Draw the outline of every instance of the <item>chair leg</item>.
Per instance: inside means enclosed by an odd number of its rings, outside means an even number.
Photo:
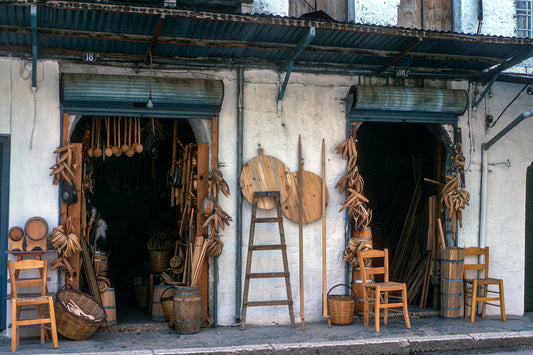
[[[376,290],[374,307],[375,323],[375,328],[376,332],[379,332],[380,331],[379,327],[380,315],[380,305],[381,307],[380,301],[381,293],[379,285],[378,287],[377,285]]]
[[[500,305],[501,319],[504,323],[506,321],[505,306],[504,295],[503,280],[500,280],[499,283],[499,288],[500,294],[499,292],[500,298]]]
[[[474,280],[472,289],[471,308],[471,312],[470,321],[473,322],[475,321],[475,317],[477,298],[477,289],[478,285],[477,284],[477,280]]]
[[[388,323],[388,308],[384,308],[383,316],[384,320],[384,325],[387,325]],[[390,292],[386,291],[384,297],[385,304],[388,305],[389,301],[389,293]]]
[[[467,318],[468,299],[468,289],[467,284],[465,281],[463,284],[463,293],[464,299],[463,310],[463,314],[464,318]]]
[[[368,293],[366,288],[363,288],[363,304],[364,310],[363,308],[364,320],[364,325],[365,327],[369,325],[369,310],[368,297]]]
[[[482,297],[485,298],[488,296],[488,289],[489,285],[487,284],[483,285],[482,286]],[[486,311],[486,302],[488,301],[482,301],[482,311],[481,316],[484,317],[485,317]]]
[[[402,301],[403,305],[404,317],[406,325],[407,328],[411,328],[410,323],[408,312],[407,299],[407,293],[406,286],[404,283],[402,293]]]
[[[58,338],[57,334],[56,321],[54,308],[53,301],[52,297],[48,297],[48,301],[50,317],[50,321],[52,338],[54,348],[58,348]]]
[[[17,340],[18,335],[17,310],[16,300],[12,300],[12,325],[11,346],[11,352],[16,352]]]
[[[40,338],[41,344],[44,344],[45,342],[45,326],[44,324],[40,324]],[[41,319],[46,317],[45,316],[44,305],[38,305],[38,311]],[[46,338],[48,338],[47,335]]]

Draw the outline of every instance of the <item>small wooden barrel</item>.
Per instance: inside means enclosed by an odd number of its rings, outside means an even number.
[[[39,250],[47,250],[46,246],[46,242],[49,228],[46,220],[40,217],[32,217],[26,221],[25,225],[26,241],[26,251]]]
[[[362,272],[358,265],[352,269],[352,288],[355,292],[356,298],[356,303],[355,310],[357,314],[363,314],[364,310],[363,295],[362,276]],[[353,230],[352,229],[351,238],[355,238],[357,241],[365,243],[371,247],[373,246],[372,241],[372,234],[370,228]],[[372,279],[368,279],[368,281],[373,281],[373,277]]]
[[[172,286],[164,285],[155,285],[153,290],[152,303],[152,312],[151,319],[155,321],[167,321],[165,314],[160,301],[161,296],[165,290],[171,287]]]
[[[107,322],[106,325],[113,325],[117,324],[116,304],[115,299],[115,288],[107,288],[105,291],[100,293],[101,298],[103,307],[106,313]]]
[[[93,261],[95,273],[96,276],[107,276],[107,253],[103,251],[98,251],[97,249],[94,254],[94,261]]]
[[[15,227],[11,227],[8,231],[9,245],[9,251],[23,251],[24,235],[24,231],[21,227],[17,226],[13,226]]]
[[[441,318],[452,319],[459,318],[460,316],[463,282],[463,277],[462,273],[464,261],[464,248],[449,247],[449,248],[440,250],[441,256]]]
[[[179,333],[190,334],[199,332],[201,324],[201,299],[199,286],[190,287],[186,286],[176,286],[174,290],[174,316],[175,330]]]

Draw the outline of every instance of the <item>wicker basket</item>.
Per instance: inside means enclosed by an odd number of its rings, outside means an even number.
[[[77,290],[69,289],[67,290],[63,289],[57,293],[54,305],[56,319],[57,331],[63,336],[69,339],[76,340],[83,340],[91,336],[106,320],[106,314],[104,309],[95,299],[88,295]],[[96,320],[91,320],[84,317],[75,315],[70,312],[66,306],[70,299],[85,313],[94,316]]]
[[[148,254],[152,272],[162,272],[166,271],[169,267],[169,262],[172,255],[172,250],[148,250]]]
[[[333,286],[328,292],[327,297],[328,312],[329,314],[328,325],[331,326],[331,324],[340,326],[345,325],[351,325],[353,321],[354,311],[356,300],[355,294],[352,288],[347,285],[341,284]],[[331,291],[339,286],[343,286],[351,290],[351,295],[330,295]]]
[[[163,311],[168,322],[174,322],[174,297],[173,299],[174,291],[174,287],[168,287],[161,295],[160,300]],[[171,290],[170,296],[166,295],[169,290]]]

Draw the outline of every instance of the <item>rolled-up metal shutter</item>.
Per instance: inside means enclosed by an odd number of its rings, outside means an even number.
[[[422,88],[367,86],[352,86],[349,93],[347,103],[347,112],[349,119],[359,121],[404,122],[447,123],[456,123],[458,115],[462,115],[466,110],[468,102],[468,97],[465,90]]]
[[[181,118],[210,118],[219,113],[223,97],[223,82],[219,80],[137,76],[130,76],[64,73],[61,77],[61,107],[63,112],[71,114],[114,115],[130,115],[156,117]],[[147,107],[150,96],[150,90],[153,107]]]

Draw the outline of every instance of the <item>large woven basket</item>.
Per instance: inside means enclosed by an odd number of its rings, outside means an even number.
[[[104,309],[95,299],[88,295],[77,290],[69,289],[64,289],[57,292],[54,306],[57,329],[58,333],[67,338],[74,340],[84,340],[91,336],[106,320],[106,314]],[[86,314],[94,316],[96,320],[91,320],[85,317],[76,315],[70,312],[67,307],[69,300],[71,300]]]
[[[148,254],[152,272],[162,272],[166,271],[169,266],[169,262],[172,255],[172,250],[148,250]]]
[[[328,291],[327,298],[328,311],[329,315],[328,324],[338,325],[339,326],[352,324],[353,321],[354,311],[356,300],[355,294],[352,288],[347,285],[339,284],[334,286]],[[339,286],[343,286],[351,290],[351,295],[330,295],[331,291]]]

